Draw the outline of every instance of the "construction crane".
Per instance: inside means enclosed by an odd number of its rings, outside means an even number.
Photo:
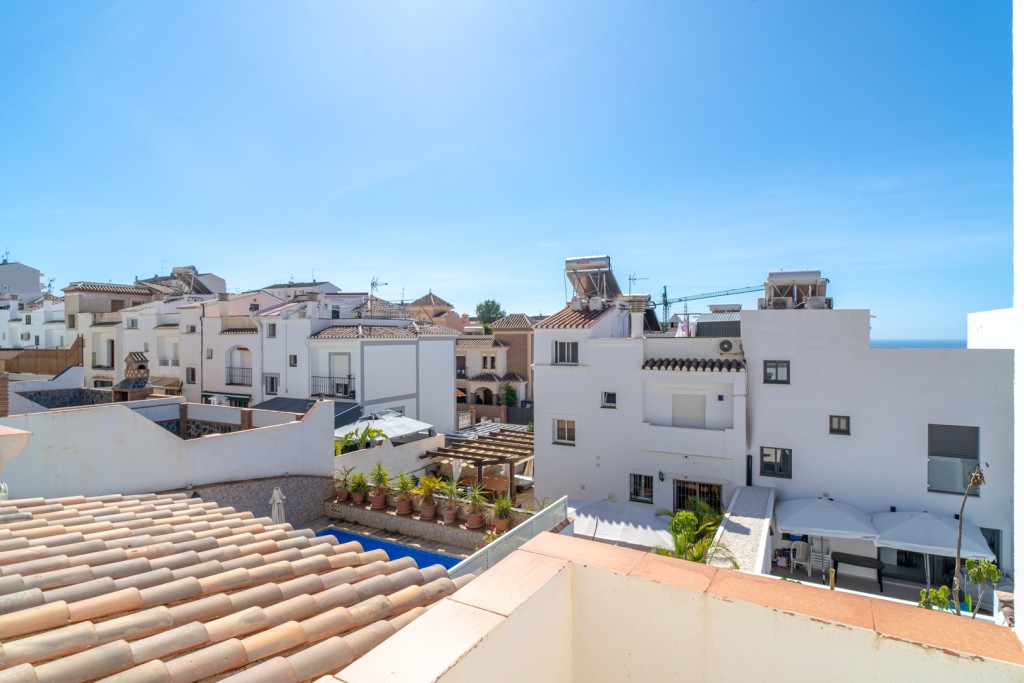
[[[663,287],[661,302],[663,313],[662,327],[667,331],[669,310],[674,303],[684,303],[684,313],[689,327],[689,321],[688,302],[697,300],[715,298],[740,294],[756,292],[764,290],[764,284],[759,285],[726,290],[692,295],[670,299],[667,296],[667,286]]]

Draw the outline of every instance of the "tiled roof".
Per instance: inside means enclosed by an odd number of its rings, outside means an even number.
[[[518,313],[516,314],[510,314],[491,323],[491,329],[506,329],[510,330],[517,329],[533,329],[534,326],[529,317],[524,314]]]
[[[325,282],[317,282],[294,282],[273,284],[264,288],[265,289],[275,289],[303,287],[316,287],[325,284]]]
[[[147,302],[137,305],[123,308],[118,312],[133,312],[140,311],[148,309],[155,308],[156,302]]]
[[[453,305],[430,292],[428,294],[423,296],[412,302],[408,305],[415,307],[444,307],[453,308]]]
[[[165,324],[156,325],[154,329],[175,329],[179,328],[179,323],[163,323]]]
[[[331,536],[315,537],[313,533],[181,494],[0,500],[0,584],[4,592],[0,620],[3,677],[13,680],[86,681],[112,676],[119,681],[183,681],[218,680],[235,673],[238,681],[299,681],[334,673],[423,613],[425,606],[453,593],[465,580],[452,581],[442,566],[418,568],[410,557],[391,561],[382,550],[365,552],[357,542],[340,544]]]
[[[324,329],[309,338],[314,340],[327,339],[351,339],[374,338],[415,338],[416,334],[409,329],[395,326],[367,325],[335,325]]]
[[[130,352],[127,356],[126,360],[132,362],[148,362],[148,358],[145,353],[141,352]]]
[[[613,309],[612,305],[597,311],[593,311],[587,308],[581,311],[574,311],[570,305],[566,305],[562,310],[546,318],[534,327],[541,329],[583,329],[588,328]]]
[[[227,328],[220,331],[219,335],[256,335],[258,330],[254,327],[234,327],[232,328]]]
[[[457,337],[459,332],[451,328],[430,323],[414,322],[410,326],[418,335],[437,336],[444,336]]]
[[[278,316],[287,310],[295,308],[303,308],[307,305],[307,301],[289,301],[278,304],[275,304],[257,313],[257,315],[261,317],[266,316]]]
[[[44,325],[57,324],[63,325],[66,321],[63,319],[52,319],[54,320],[44,321]]]
[[[480,382],[505,382],[514,383],[528,381],[517,373],[511,372],[504,375],[500,376],[495,373],[487,372],[483,372],[468,378],[469,381]]]
[[[367,297],[367,300],[354,309],[361,313],[365,313],[370,314],[374,317],[389,318],[407,318],[411,317],[411,313],[408,307],[395,304],[371,295]]]
[[[744,361],[733,359],[708,359],[654,358],[644,361],[642,369],[649,370],[698,371],[738,372],[746,370]]]
[[[60,303],[64,301],[64,297],[56,297],[49,293],[45,293],[42,297],[29,304],[28,309],[31,310],[37,310],[43,308],[46,301],[53,303]]]
[[[62,290],[66,293],[71,292],[90,292],[112,294],[123,294],[152,295],[153,291],[147,286],[143,286],[119,284],[87,282],[74,282]]]
[[[144,286],[148,287],[156,292],[163,294],[175,294],[181,291],[180,287],[169,286],[152,280],[146,280]]]
[[[122,321],[118,320],[119,321],[101,321],[93,322],[89,327],[111,327],[122,324]]]
[[[150,382],[148,378],[127,378],[122,380],[112,387],[114,389],[129,390],[144,389]]]
[[[492,336],[463,336],[456,340],[456,348],[506,348],[508,345],[496,339]]]

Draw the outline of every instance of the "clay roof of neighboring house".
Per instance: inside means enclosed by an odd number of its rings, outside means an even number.
[[[88,292],[109,294],[142,295],[152,295],[153,291],[150,287],[141,285],[132,285],[105,283],[86,282],[73,282],[62,290],[66,293],[71,292]]]
[[[126,358],[127,361],[134,362],[148,362],[148,358],[144,352],[129,352]]]
[[[175,294],[180,292],[182,288],[171,286],[155,281],[145,281],[145,286],[161,294]]]
[[[66,322],[65,321],[64,319],[52,319],[54,320],[44,321],[44,325],[58,324],[62,325]]]
[[[156,325],[154,329],[175,329],[179,328],[179,323],[166,323],[162,324]]]
[[[407,318],[411,317],[411,313],[408,307],[396,304],[371,295],[367,297],[366,301],[359,305],[355,310],[361,313],[368,313],[375,317],[390,318]]]
[[[492,336],[460,336],[456,342],[456,348],[506,348],[508,345],[501,341],[496,339]]]
[[[110,327],[122,324],[122,321],[118,320],[116,321],[98,321],[91,323],[90,327]]]
[[[491,329],[504,329],[508,330],[523,329],[533,329],[534,326],[529,317],[524,314],[518,313],[516,314],[510,314],[491,323]]]
[[[645,361],[641,368],[647,370],[699,371],[738,372],[745,371],[745,362],[737,359],[711,359],[653,358]]]
[[[527,381],[524,377],[514,372],[507,373],[500,376],[495,373],[487,372],[483,372],[468,378],[468,381],[481,382],[499,382],[518,383]]]
[[[454,308],[452,304],[433,294],[432,291],[428,291],[428,294],[423,296],[412,302],[408,305],[415,307],[441,307]]]
[[[284,312],[291,309],[304,308],[308,302],[300,300],[300,301],[291,300],[281,303],[275,304],[258,312],[257,315],[261,317],[268,316],[279,316]]]
[[[457,337],[459,332],[451,328],[430,323],[417,322],[413,322],[410,327],[414,328],[418,335],[435,336],[440,336]]]
[[[410,329],[396,326],[368,325],[357,324],[359,325],[336,325],[328,327],[309,337],[314,340],[329,339],[352,339],[375,338],[414,338],[418,335]]]
[[[233,327],[229,328],[225,328],[218,333],[221,335],[242,335],[257,334],[258,331],[256,327]]]
[[[56,297],[49,293],[44,293],[44,295],[28,305],[28,310],[37,310],[43,308],[46,301],[53,303],[60,303],[64,301],[64,297]]]
[[[601,310],[595,312],[586,307],[581,311],[574,310],[570,305],[566,305],[562,310],[544,319],[534,326],[539,329],[584,329],[591,326],[608,313],[613,310],[613,306],[607,306]]]
[[[451,580],[443,566],[418,567],[410,557],[391,560],[383,550],[364,552],[358,542],[343,543],[302,530],[180,493],[27,499],[0,501],[0,560],[4,610],[0,617],[4,675],[14,680],[93,680],[117,675],[114,680],[219,680],[236,674],[238,681],[298,681],[333,674],[422,614],[426,606],[455,592],[466,580]]]
[[[118,312],[133,312],[142,311],[148,309],[155,309],[156,304],[155,300],[154,302],[147,302],[137,305],[123,308]]]

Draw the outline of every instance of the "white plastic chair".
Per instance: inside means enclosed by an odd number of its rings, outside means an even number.
[[[803,565],[806,570],[809,579],[812,571],[811,562],[811,549],[809,543],[802,541],[794,541],[791,547],[790,570],[791,574],[798,563]]]

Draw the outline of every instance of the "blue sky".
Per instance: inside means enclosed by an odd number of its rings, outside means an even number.
[[[1010,306],[1012,286],[1010,2],[814,2],[746,0],[410,2],[0,3],[0,247],[64,285],[73,279],[128,281],[187,263],[225,277],[233,290],[289,279],[328,279],[348,291],[365,291],[376,275],[386,298],[416,298],[431,288],[465,312],[490,297],[511,311],[552,313],[564,303],[563,258],[606,252],[623,284],[635,272],[638,289],[677,296],[759,284],[771,269],[820,269],[830,280],[837,307],[873,309],[875,338],[964,338],[966,312]],[[750,307],[757,295],[732,298]]]

